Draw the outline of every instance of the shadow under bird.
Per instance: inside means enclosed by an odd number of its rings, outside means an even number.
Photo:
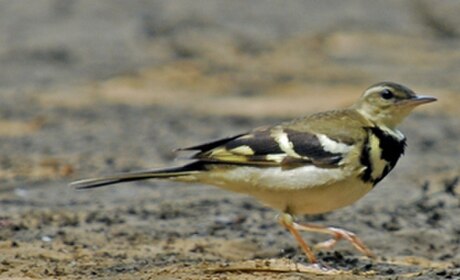
[[[322,112],[277,125],[257,128],[249,132],[178,150],[195,151],[191,163],[177,167],[128,173],[105,177],[77,181],[70,184],[80,189],[86,189],[125,182],[148,179],[167,179],[177,181],[210,184],[227,190],[249,194],[267,205],[280,211],[279,221],[295,238],[311,263],[316,263],[317,260],[310,247],[302,238],[299,231],[315,232],[330,235],[332,238],[315,246],[319,248],[331,248],[341,239],[348,240],[358,251],[372,258],[372,253],[356,235],[349,231],[334,227],[327,227],[314,224],[299,224],[294,221],[294,215],[325,213],[351,204],[366,194],[392,170],[405,149],[406,138],[396,127],[413,109],[419,105],[437,101],[434,97],[418,96],[410,89],[394,82],[381,82],[368,88],[353,106],[345,109]]]

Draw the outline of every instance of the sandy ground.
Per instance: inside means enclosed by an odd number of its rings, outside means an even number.
[[[460,174],[460,115],[458,107],[460,100],[460,26],[458,16],[460,5],[455,1],[305,1],[97,1],[18,1],[0,1],[0,251],[0,278],[21,279],[449,279],[460,279],[460,192],[457,186]],[[391,79],[439,98],[437,103],[419,109],[400,128],[409,137],[407,154],[392,173],[372,192],[354,205],[329,214],[298,218],[303,221],[344,227],[357,233],[379,257],[373,261],[363,257],[348,244],[342,243],[332,251],[317,253],[321,263],[336,270],[320,273],[311,269],[290,235],[276,223],[276,213],[249,197],[206,186],[152,181],[87,191],[77,191],[67,186],[71,180],[131,170],[176,165],[174,149],[245,131],[255,126],[278,122],[317,111],[350,105],[370,83]],[[312,243],[324,240],[325,236],[305,234],[305,239]]]

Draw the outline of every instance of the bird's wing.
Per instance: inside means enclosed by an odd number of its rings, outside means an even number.
[[[345,156],[351,149],[351,145],[339,142],[329,138],[325,135],[303,130],[280,126],[273,126],[273,127],[257,129],[247,133],[234,136],[195,146],[182,149],[180,150],[187,150],[198,151],[191,157],[202,161],[232,164],[270,166],[280,166],[284,168],[292,168],[309,164],[324,167],[337,167]]]

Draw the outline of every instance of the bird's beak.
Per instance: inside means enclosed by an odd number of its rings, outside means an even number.
[[[416,106],[424,104],[433,102],[437,100],[437,98],[428,96],[414,96],[414,97],[406,101],[404,105],[412,106]]]

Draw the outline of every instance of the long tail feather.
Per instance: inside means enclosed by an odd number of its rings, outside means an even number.
[[[116,184],[126,182],[149,179],[166,179],[176,177],[189,175],[198,173],[204,171],[205,167],[203,163],[199,162],[194,162],[183,166],[157,170],[153,170],[125,173],[104,177],[86,179],[75,181],[70,183],[70,186],[74,187],[78,189],[87,189],[100,187],[108,185]]]

